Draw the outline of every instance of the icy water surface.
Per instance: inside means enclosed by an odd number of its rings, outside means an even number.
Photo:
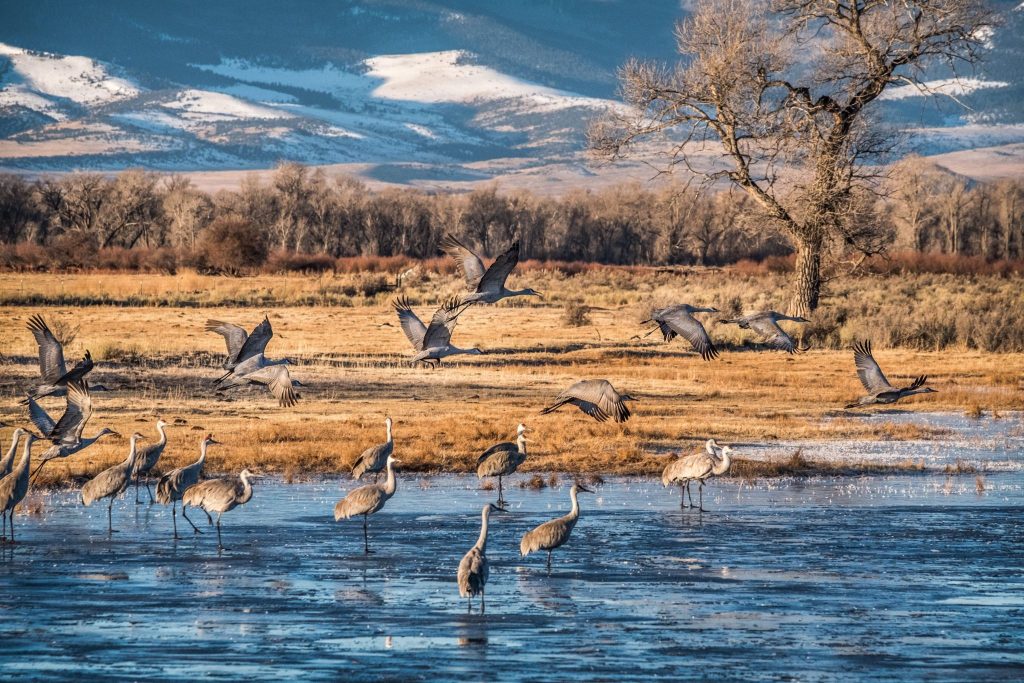
[[[566,486],[541,491],[509,490],[510,512],[494,515],[488,552],[492,562],[486,615],[468,614],[455,586],[455,567],[478,533],[480,507],[493,496],[468,477],[400,478],[398,494],[370,522],[372,556],[363,557],[360,522],[334,523],[331,508],[342,492],[338,482],[288,485],[268,480],[257,486],[252,502],[224,516],[225,553],[218,555],[213,532],[172,543],[169,510],[122,500],[115,502],[115,535],[108,541],[104,507],[82,508],[71,493],[45,496],[43,514],[19,517],[20,544],[0,552],[1,677],[167,678],[341,679],[588,680],[684,679],[991,678],[1024,674],[1024,537],[1021,526],[1024,476],[1019,470],[986,475],[984,495],[976,493],[974,477],[919,476],[791,482],[752,487],[735,482],[714,483],[706,493],[707,513],[680,512],[676,493],[650,481],[616,480],[581,498],[583,514],[570,543],[556,552],[549,576],[542,556],[518,557],[518,540],[525,531],[569,507]]]

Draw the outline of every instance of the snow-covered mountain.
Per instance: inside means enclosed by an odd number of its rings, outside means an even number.
[[[345,0],[272,3],[261,0],[130,2],[123,0],[38,0],[5,8],[0,30],[0,167],[38,171],[84,168],[110,170],[133,166],[179,170],[261,168],[286,158],[312,164],[358,164],[367,175],[404,181],[456,179],[472,180],[559,164],[583,175],[583,133],[587,121],[614,103],[615,69],[630,55],[673,61],[673,22],[685,13],[678,0],[637,4],[626,0],[518,0],[514,2],[395,0]],[[953,150],[1024,141],[1023,11],[1007,3],[1007,24],[991,35],[991,58],[982,72],[956,80],[937,80],[935,86],[962,101],[939,103],[910,88],[893,89],[884,105],[888,119],[925,132],[918,138],[926,151]]]

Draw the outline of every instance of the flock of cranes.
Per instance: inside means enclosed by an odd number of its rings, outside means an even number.
[[[105,427],[87,437],[85,431],[93,413],[92,392],[108,390],[87,380],[94,366],[89,350],[69,371],[62,346],[44,319],[36,314],[27,323],[39,350],[40,380],[22,401],[37,432],[15,428],[11,445],[0,461],[0,510],[3,514],[3,542],[14,542],[14,508],[25,498],[32,480],[49,461],[74,456],[115,431]],[[209,434],[202,440],[197,461],[163,474],[157,482],[155,498],[148,482],[168,444],[167,422],[156,421],[157,441],[141,448],[145,435],[132,433],[126,459],[94,476],[80,490],[84,506],[107,499],[108,534],[113,534],[112,503],[134,483],[136,504],[140,504],[139,483],[145,484],[150,501],[171,506],[174,538],[178,539],[177,506],[195,533],[203,533],[187,514],[187,507],[201,510],[217,529],[218,547],[222,549],[221,515],[251,500],[254,474],[246,469],[237,476],[202,480],[208,447],[219,443]],[[441,246],[456,259],[469,291],[444,302],[425,325],[402,296],[392,303],[400,325],[414,352],[409,361],[436,369],[445,358],[461,354],[480,354],[480,349],[453,346],[451,339],[459,317],[474,304],[492,304],[510,297],[542,295],[533,289],[509,290],[505,282],[519,261],[518,241],[485,268],[482,258],[450,234]],[[291,378],[288,358],[270,359],[265,353],[274,331],[266,316],[250,333],[232,323],[209,319],[204,329],[224,337],[227,352],[221,376],[212,382],[216,393],[249,384],[265,387],[283,408],[297,404],[302,383]],[[479,595],[481,612],[488,573],[486,550],[490,513],[506,511],[503,481],[527,461],[527,425],[519,423],[515,441],[497,443],[482,453],[477,460],[477,477],[498,477],[498,501],[483,508],[479,538],[460,563],[457,576],[460,594],[470,601]],[[375,482],[354,489],[334,506],[335,521],[362,517],[365,554],[370,553],[368,517],[382,510],[397,490],[393,419],[385,417],[386,441],[366,449],[353,464],[352,477],[357,480],[373,473]],[[681,456],[668,464],[662,475],[663,486],[680,486],[680,507],[703,508],[703,488],[708,478],[728,473],[734,450],[710,439],[701,453]],[[563,390],[541,413],[546,414],[570,404],[598,422],[625,422],[632,416],[626,402],[637,400],[604,379],[584,379]],[[653,311],[649,320],[668,342],[680,335],[705,362],[721,354],[696,314],[717,313],[719,309],[681,304]],[[854,344],[856,371],[868,394],[845,407],[893,403],[907,396],[935,391],[921,375],[909,387],[892,387],[871,354],[870,341]],[[577,482],[570,490],[571,509],[566,515],[537,526],[522,537],[519,550],[523,556],[546,550],[549,569],[552,551],[568,542],[580,514],[578,494],[592,492]],[[779,321],[810,322],[804,318],[766,311],[718,321],[756,332],[770,347],[793,354],[805,350],[779,325]],[[57,421],[38,403],[44,398],[64,398],[66,409]],[[49,443],[30,476],[32,447],[37,440]],[[698,482],[699,503],[694,506],[689,484]],[[14,460],[23,439],[23,455],[15,466]]]

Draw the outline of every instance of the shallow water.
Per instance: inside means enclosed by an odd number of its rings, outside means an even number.
[[[582,516],[569,544],[556,551],[550,576],[542,556],[518,557],[518,541],[525,530],[568,509],[567,487],[535,491],[509,489],[510,512],[492,516],[487,615],[468,614],[455,586],[455,568],[478,534],[480,507],[494,496],[467,477],[400,478],[398,494],[370,522],[371,556],[363,556],[360,521],[333,522],[332,505],[352,483],[258,484],[251,503],[224,516],[225,553],[218,554],[213,531],[172,543],[169,509],[116,501],[113,538],[108,540],[104,507],[81,508],[72,492],[45,496],[42,514],[18,518],[19,545],[0,551],[0,670],[5,678],[91,674],[103,678],[219,678],[414,679],[430,677],[509,680],[680,678],[817,680],[838,678],[990,678],[1024,672],[1023,473],[1018,470],[986,475],[984,494],[976,494],[974,477],[917,476],[793,481],[755,487],[718,481],[706,490],[704,514],[679,511],[677,492],[650,481],[613,480],[581,499]]]

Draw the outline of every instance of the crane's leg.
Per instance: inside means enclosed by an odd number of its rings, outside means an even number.
[[[14,518],[14,509],[12,508],[9,512],[9,518],[8,516],[10,531],[10,538],[9,543],[14,546],[15,542],[15,538],[13,520]]]
[[[471,614],[472,604],[472,598],[470,594],[467,598],[467,614]]]
[[[112,527],[112,507],[114,496],[110,496],[108,506],[108,536],[112,535],[113,532]]]
[[[135,495],[135,504],[137,505],[141,504],[139,497],[139,477],[137,474],[134,479],[135,479],[134,483]]]
[[[503,507],[504,500],[503,497],[503,483],[502,479],[503,479],[501,475],[499,475],[499,482],[498,499],[497,503],[498,507]]]
[[[224,548],[222,544],[221,535],[221,513],[219,513],[216,522],[216,526],[218,538],[218,549],[223,550]]]
[[[705,511],[702,504],[702,492],[704,483],[702,479],[699,485],[699,501],[700,499],[699,509],[701,512]]]
[[[681,483],[679,484],[680,490],[680,497],[681,495],[680,504],[680,508],[682,511],[685,507],[685,486]]]
[[[189,523],[192,527],[196,534],[203,534],[199,529],[191,520],[187,515],[186,511],[186,507],[184,503],[182,503],[182,510],[183,516]]]
[[[200,508],[204,513],[206,516],[208,520],[208,525],[213,525],[214,521],[209,512],[204,509],[206,508]]]
[[[149,498],[149,503],[151,506],[155,502],[150,485],[148,480],[144,482]]]
[[[480,613],[482,616],[485,612],[485,600],[484,589],[481,585],[480,602]]]
[[[0,543],[7,543],[7,513],[5,509],[2,513],[2,534],[0,534]]]
[[[688,507],[694,507],[692,501],[692,492],[690,488],[690,480],[687,480],[686,485],[686,492],[689,499],[689,503]]]
[[[178,534],[176,526],[176,508],[177,502],[172,500],[172,513],[173,535],[173,539],[177,540],[181,538]]]
[[[550,573],[551,567],[551,561],[552,551],[548,549],[547,554],[547,558],[546,567],[549,573]]]
[[[368,520],[368,515],[364,514],[364,522],[363,526],[364,536],[364,554],[371,554],[368,546],[368,532],[367,528]]]

